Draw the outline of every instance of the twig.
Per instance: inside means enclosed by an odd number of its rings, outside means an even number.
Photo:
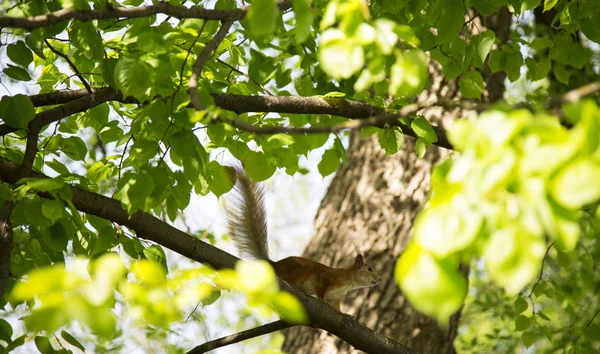
[[[540,282],[542,278],[544,267],[545,261],[549,253],[550,249],[554,246],[555,242],[553,241],[548,247],[542,260],[542,262],[540,272],[537,280],[533,286],[531,291],[529,295],[529,298],[531,298],[533,294],[535,289]]]
[[[282,320],[279,320],[254,328],[207,342],[200,345],[187,352],[187,354],[198,354],[205,353],[211,350],[229,345],[277,331],[295,326],[295,325],[287,323]]]
[[[230,19],[229,21],[223,21],[220,28],[213,38],[207,43],[198,57],[193,67],[188,86],[188,93],[190,97],[192,106],[197,110],[201,110],[204,109],[198,94],[198,81],[205,63],[211,54],[223,40],[227,34],[233,23]]]
[[[593,317],[589,320],[587,324],[578,337],[576,343],[579,343],[581,339],[581,338],[585,332],[592,323],[598,314],[600,313],[600,309],[598,309],[595,313]]]
[[[231,70],[240,74],[244,76],[257,85],[262,91],[266,93],[270,96],[274,96],[275,95],[271,92],[252,77],[249,74],[245,73],[231,65],[224,61],[218,58],[217,57],[216,61],[226,66],[231,69]]]
[[[69,57],[56,49],[49,43],[48,39],[44,39],[44,41],[48,47],[51,51],[65,60],[78,78],[79,78],[89,94],[91,95],[93,93],[91,87],[87,81],[83,77],[75,65],[69,58]]]
[[[588,84],[569,91],[562,95],[554,98],[549,101],[548,106],[550,108],[556,108],[563,104],[568,103],[573,103],[577,102],[583,98],[597,92],[600,92],[600,82],[594,82],[589,84]]]
[[[13,231],[10,218],[12,212],[13,202],[11,201],[5,201],[4,204],[0,210],[0,302],[3,297],[8,283],[8,279],[10,276],[11,255],[13,243]]]

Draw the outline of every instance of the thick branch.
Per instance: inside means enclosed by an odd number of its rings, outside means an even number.
[[[232,111],[238,114],[250,112],[266,112],[281,113],[304,114],[326,114],[339,116],[349,118],[365,118],[376,114],[385,113],[384,109],[373,106],[363,101],[350,100],[339,98],[334,98],[330,99],[319,97],[283,96],[249,96],[213,93],[216,106]]]
[[[157,2],[153,5],[138,7],[107,7],[103,9],[90,11],[73,9],[64,9],[43,15],[25,18],[13,17],[0,17],[0,27],[13,28],[33,29],[46,26],[73,19],[81,21],[86,21],[106,19],[114,19],[146,17],[158,14],[164,14],[174,18],[182,19],[187,18],[195,18],[207,20],[234,21],[241,20],[247,13],[249,6],[228,10],[213,10],[195,6],[190,8],[172,5],[167,2]],[[281,10],[283,11],[291,8],[291,0],[280,0],[278,3]]]
[[[194,64],[188,86],[188,93],[190,97],[192,106],[197,110],[201,110],[205,108],[201,102],[198,93],[198,82],[204,65],[212,53],[219,45],[223,40],[227,34],[233,23],[232,21],[223,21],[218,31],[215,35],[205,46]]]
[[[134,230],[137,236],[155,242],[180,254],[189,258],[209,265],[216,269],[227,268],[233,268],[237,258],[217,248],[199,240],[175,228],[147,213],[137,212],[130,216],[117,200],[75,187],[71,187],[72,193],[72,202],[77,210],[106,219]],[[282,289],[289,292],[299,299],[306,311],[313,327],[322,329],[339,337],[360,350],[375,353],[416,353],[412,350],[362,325],[349,316],[341,313],[319,300],[305,294],[296,288],[292,288],[281,282]],[[0,157],[0,180],[13,184],[18,181],[20,166],[6,159]],[[48,177],[33,171],[33,177],[46,178]],[[39,193],[42,197],[51,198],[49,194]]]
[[[94,95],[88,95],[86,91],[82,90],[87,94],[82,97],[64,104],[47,110],[42,112],[38,113],[30,123],[34,123],[40,128],[76,113],[82,112],[108,101],[122,101],[123,99],[122,95],[111,89],[109,90],[98,90]],[[18,129],[5,124],[1,124],[0,127],[0,136],[3,136],[18,130]],[[45,98],[41,101],[48,100]],[[55,95],[54,93],[50,95]]]
[[[382,128],[386,125],[395,126],[399,127],[403,133],[409,136],[417,138],[417,134],[412,128],[410,124],[411,119],[406,116],[413,114],[422,109],[428,107],[428,105],[424,106],[415,104],[412,104],[405,107],[398,113],[389,113],[357,119],[329,126],[294,127],[292,126],[265,126],[261,127],[252,125],[240,119],[236,119],[224,122],[242,130],[259,135],[265,135],[278,133],[295,134],[333,133],[345,130],[351,130],[369,126]],[[434,125],[432,127],[438,137],[438,141],[432,144],[449,149],[454,149],[448,138],[444,129]],[[409,124],[405,124],[398,119],[405,117]]]
[[[249,339],[253,338],[284,329],[294,326],[281,320],[273,322],[254,328],[231,335],[219,338],[202,344],[187,352],[187,354],[198,354],[205,353],[212,350]]]

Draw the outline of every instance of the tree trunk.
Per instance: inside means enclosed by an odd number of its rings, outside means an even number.
[[[365,255],[366,261],[382,275],[382,281],[375,288],[359,290],[349,293],[342,305],[342,311],[350,314],[369,327],[422,353],[454,353],[453,342],[457,333],[459,314],[454,315],[448,328],[442,329],[432,320],[414,310],[403,296],[394,277],[395,264],[410,239],[414,219],[425,203],[429,188],[430,172],[435,163],[449,155],[449,150],[431,146],[422,160],[417,158],[414,148],[414,139],[406,138],[402,150],[393,156],[387,156],[379,146],[376,136],[361,140],[353,138],[347,153],[348,161],[340,167],[320,207],[315,224],[315,234],[305,252],[305,256],[323,263],[339,266],[352,261],[355,254],[355,244]],[[283,350],[290,353],[351,353],[353,348],[341,340],[322,331],[305,328],[294,328],[286,331]],[[438,65],[432,62],[430,66],[432,87],[418,97],[418,102],[436,101],[442,98],[456,100],[461,99],[456,80],[445,80]],[[445,110],[438,107],[419,112],[432,123],[444,125],[453,119],[464,117],[467,112],[460,109]],[[499,14],[485,22],[504,42],[508,37],[511,15],[506,9]],[[483,75],[487,82],[486,100],[493,101],[502,97],[504,75]],[[486,30],[480,25],[473,30]]]

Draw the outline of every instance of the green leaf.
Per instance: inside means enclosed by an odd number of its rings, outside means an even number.
[[[268,145],[269,149],[273,149],[280,148],[284,146],[291,145],[295,142],[294,138],[288,134],[278,133],[279,134],[274,134],[268,137],[267,140]]]
[[[76,160],[83,161],[87,154],[88,149],[85,143],[81,138],[74,136],[66,138],[63,138],[60,143],[62,150],[62,152],[70,158]]]
[[[429,143],[424,139],[420,137],[416,139],[415,144],[415,153],[416,151],[418,157],[421,159],[423,158],[426,152],[427,148],[427,147],[432,144]]]
[[[592,19],[588,18],[581,18],[580,20],[580,24],[581,30],[586,37],[592,41],[597,43],[600,44],[600,29],[597,23],[597,22]]]
[[[13,192],[11,188],[6,184],[4,182],[0,182],[0,200],[6,201],[7,200],[12,200],[13,198]]]
[[[7,46],[7,54],[10,59],[15,63],[20,65],[26,68],[33,60],[33,55],[30,49],[26,46],[25,42],[20,40],[15,43],[13,43]]]
[[[430,123],[423,117],[419,116],[411,122],[411,127],[418,137],[422,138],[428,143],[434,143],[438,141],[437,135],[433,129]]]
[[[85,352],[85,348],[77,339],[67,332],[63,330],[62,332],[61,330],[61,335],[64,340],[70,344],[81,350],[83,352]]]
[[[302,305],[298,299],[292,295],[286,292],[280,292],[272,298],[272,303],[276,310],[282,317],[287,322],[297,324],[305,324],[309,323],[308,316]]]
[[[166,255],[163,249],[158,245],[153,245],[149,247],[146,247],[143,251],[144,256],[148,259],[153,261],[163,266],[168,273],[167,260]]]
[[[11,326],[6,320],[2,319],[0,319],[0,340],[2,340],[8,343],[12,342],[11,338],[13,334],[13,330]]]
[[[483,218],[474,210],[465,203],[455,202],[453,203],[447,203],[433,207],[429,207],[419,214],[415,222],[414,231],[414,241],[424,250],[441,259],[445,258],[472,245],[475,241],[483,224]]]
[[[566,70],[565,65],[561,64],[562,63],[555,62],[554,65],[554,74],[558,81],[566,85],[569,85],[569,75],[567,71]]]
[[[304,42],[308,37],[311,33],[311,27],[314,21],[314,15],[310,5],[311,1],[309,0],[293,0],[292,5],[293,10],[296,16],[296,27],[294,31],[294,43],[297,45]]]
[[[15,80],[22,81],[30,81],[32,80],[28,72],[24,69],[20,67],[9,64],[7,64],[7,68],[3,69],[3,73],[9,77]]]
[[[518,229],[514,226],[497,230],[491,234],[483,250],[483,257],[485,262],[486,268],[489,272],[490,278],[503,287],[509,295],[517,294],[537,276],[546,250],[546,245],[543,239],[538,235],[531,234],[527,228]]]
[[[321,160],[318,165],[318,170],[320,174],[324,177],[336,171],[338,167],[339,167],[341,163],[341,159],[339,153],[336,149],[330,149],[325,151],[323,155]]]
[[[482,77],[480,73],[476,71],[468,71],[459,81],[459,87],[462,95],[466,98],[475,98],[479,99],[484,89],[484,82]]]
[[[525,347],[528,348],[532,346],[537,340],[537,335],[531,331],[526,331],[522,333],[521,338],[522,341]]]
[[[143,101],[148,98],[149,93],[154,84],[154,76],[155,70],[147,63],[139,58],[124,56],[119,59],[119,60],[114,69],[114,79],[118,89],[122,91],[124,96],[131,96],[141,101]]]
[[[46,161],[46,165],[51,168],[60,175],[63,175],[70,174],[70,172],[66,166],[62,163],[54,159],[50,161]]]
[[[243,160],[246,171],[253,181],[258,182],[265,180],[272,176],[276,169],[276,167],[271,165],[267,160],[264,153],[251,151],[244,156]]]
[[[442,325],[446,325],[450,317],[462,307],[467,291],[467,281],[458,271],[458,267],[452,263],[440,261],[428,253],[423,251],[418,245],[411,243],[403,253],[396,265],[395,272],[395,277],[404,294],[415,308],[427,315],[436,318]]]
[[[31,101],[28,96],[20,94],[13,96],[3,96],[0,102],[0,118],[7,124],[12,127],[21,129],[26,128],[28,124],[35,116],[35,109]]]
[[[216,161],[211,161],[209,164],[209,170],[212,177],[212,183],[210,183],[210,188],[211,192],[217,196],[217,198],[226,193],[232,189],[235,181],[231,178],[230,174],[227,169],[231,167],[225,167],[220,164]]]
[[[478,35],[479,43],[477,47],[477,53],[482,64],[487,57],[491,50],[494,44],[495,40],[495,34],[492,30],[488,30]]]
[[[71,24],[70,29],[69,36],[72,42],[71,43],[82,52],[84,56],[95,61],[101,61],[104,57],[104,50],[101,37],[92,22],[86,22],[76,21]]]
[[[42,214],[47,218],[53,222],[53,223],[65,216],[65,209],[64,205],[61,201],[57,200],[44,200],[42,203]]]
[[[38,191],[43,192],[58,190],[64,187],[65,185],[63,182],[57,179],[47,178],[29,178],[24,180],[29,187],[33,189]]]
[[[49,339],[46,337],[40,336],[36,336],[34,340],[36,347],[40,352],[42,354],[53,354],[55,350],[54,349],[51,344]]]
[[[585,205],[597,201],[600,197],[600,184],[597,182],[600,181],[600,166],[589,158],[583,158],[574,161],[569,164],[556,175],[551,182],[550,190],[554,199],[565,207],[572,208],[580,208]]]
[[[401,97],[413,97],[420,93],[429,83],[428,74],[428,66],[427,59],[423,51],[416,49],[412,49],[401,53],[396,51],[396,61],[390,70],[390,82],[388,91],[391,95]]]
[[[543,12],[544,12],[551,10],[558,2],[558,0],[544,0],[544,7]]]
[[[387,155],[392,155],[399,151],[402,146],[404,140],[404,136],[400,128],[396,127],[391,127],[387,126],[378,132],[378,138],[380,145]]]
[[[525,311],[529,306],[527,302],[522,296],[518,296],[514,303],[514,307],[515,311],[519,314]]]
[[[66,251],[68,242],[72,236],[67,233],[70,232],[66,229],[64,225],[67,225],[68,222],[61,222],[55,223],[49,228],[49,233],[45,234],[44,242],[52,249],[56,251],[61,252]],[[44,214],[43,211],[42,209],[42,214]],[[64,208],[63,211],[64,214]]]
[[[516,318],[515,323],[515,330],[518,331],[523,331],[528,329],[532,327],[534,322],[534,318],[525,316],[524,315],[520,315]]]
[[[251,6],[245,19],[248,21],[251,33],[255,36],[265,36],[274,32],[277,26],[277,22],[280,15],[276,0],[254,0]]]

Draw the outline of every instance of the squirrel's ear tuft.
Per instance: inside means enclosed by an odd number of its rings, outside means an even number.
[[[364,265],[364,261],[363,256],[362,254],[358,254],[355,259],[355,265],[356,267],[360,267]]]

